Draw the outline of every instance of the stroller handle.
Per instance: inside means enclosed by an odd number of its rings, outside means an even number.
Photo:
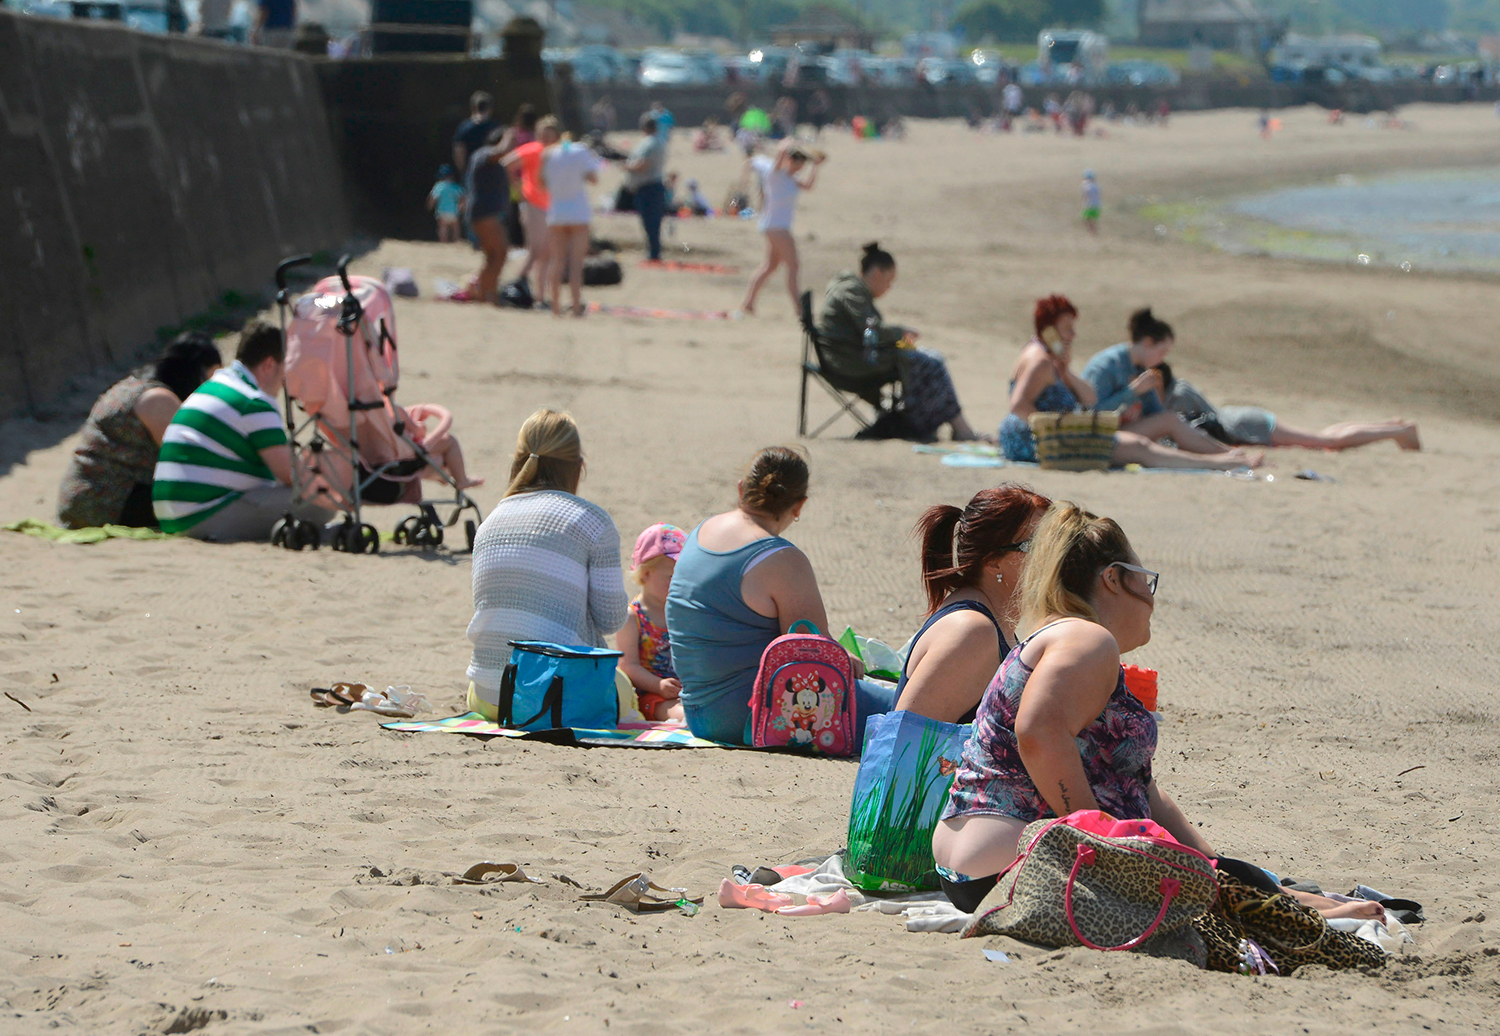
[[[310,263],[314,257],[310,254],[300,254],[283,259],[278,265],[275,274],[275,281],[279,291],[285,291],[287,287],[286,274],[292,268]]]
[[[352,260],[352,255],[346,254],[339,258],[337,265],[337,271],[345,291],[352,293],[353,289],[347,270],[348,265]]]

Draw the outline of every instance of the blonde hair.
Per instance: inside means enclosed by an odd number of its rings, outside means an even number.
[[[648,574],[666,560],[675,560],[663,555],[658,555],[643,562],[630,572],[630,577],[637,585],[643,587]]]
[[[1032,630],[1049,616],[1074,616],[1097,621],[1097,614],[1090,602],[1098,574],[1113,562],[1131,562],[1133,551],[1126,535],[1113,519],[1098,517],[1067,501],[1058,501],[1048,509],[1031,538],[1031,544],[1020,582],[1020,629]]]
[[[542,407],[528,417],[520,429],[511,468],[511,480],[504,496],[546,489],[554,489],[572,493],[576,492],[584,464],[578,427],[570,414]]]
[[[534,132],[539,136],[545,130],[552,130],[558,133],[560,138],[562,135],[562,128],[558,119],[552,115],[546,115],[537,121]]]

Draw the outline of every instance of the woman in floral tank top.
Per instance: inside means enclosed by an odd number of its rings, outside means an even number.
[[[1153,819],[1185,845],[1212,856],[1212,848],[1153,779],[1152,760],[1157,744],[1156,720],[1126,688],[1120,655],[1148,643],[1158,576],[1143,568],[1119,525],[1062,502],[1052,505],[1032,537],[1021,585],[1021,620],[1035,631],[1010,652],[983,697],[932,846],[945,892],[961,910],[972,912],[1016,856],[1020,831],[1034,819],[1100,809],[1119,819]]]

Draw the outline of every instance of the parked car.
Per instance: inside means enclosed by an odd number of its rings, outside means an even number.
[[[702,73],[689,58],[680,52],[668,50],[649,50],[643,53],[637,78],[640,85],[648,87],[697,85],[706,81]]]
[[[692,65],[703,83],[721,83],[727,79],[727,72],[725,63],[718,54],[710,50],[696,49],[682,52],[684,56]]]

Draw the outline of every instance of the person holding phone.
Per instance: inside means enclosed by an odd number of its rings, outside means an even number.
[[[1033,412],[1064,413],[1098,405],[1098,396],[1093,384],[1071,370],[1072,345],[1076,335],[1077,309],[1066,296],[1054,295],[1038,300],[1034,312],[1035,335],[1023,349],[1012,374],[1009,412],[999,428],[1000,445],[1007,461],[1036,463],[1036,440],[1027,421]],[[1116,433],[1111,460],[1116,467],[1133,463],[1148,467],[1230,470],[1245,467],[1258,467],[1263,461],[1264,453],[1248,453],[1238,449],[1190,454],[1161,444],[1141,433],[1123,430]]]

